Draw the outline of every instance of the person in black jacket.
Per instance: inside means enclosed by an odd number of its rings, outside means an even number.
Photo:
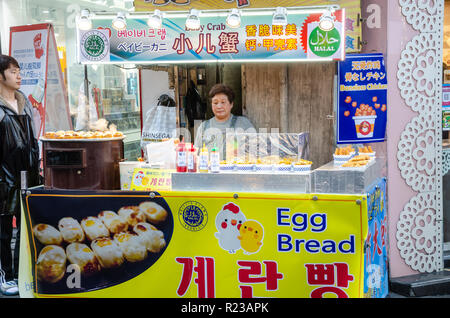
[[[0,55],[0,260],[1,264],[0,277],[0,289],[3,294],[8,295],[18,294],[18,275],[20,232],[20,182],[21,171],[28,171],[28,186],[39,185],[39,146],[34,134],[34,127],[31,103],[19,89],[21,85],[20,67],[17,61],[12,57],[5,55]],[[14,215],[16,219],[17,233],[15,247],[13,256],[11,245],[13,234],[13,219]]]

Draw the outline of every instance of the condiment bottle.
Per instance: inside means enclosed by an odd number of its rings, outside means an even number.
[[[176,171],[179,172],[187,172],[187,162],[186,149],[185,144],[183,139],[178,145],[176,149],[176,155],[177,153],[176,162]]]
[[[192,143],[190,148],[188,148],[187,156],[188,154],[187,161],[187,171],[190,172],[197,172],[197,159],[196,150],[193,144]]]
[[[218,173],[220,168],[220,155],[218,150],[216,147],[216,145],[213,145],[215,146],[211,149],[210,160],[210,165],[211,163],[210,171],[213,173]]]
[[[205,145],[204,143],[203,146],[200,152],[199,161],[199,171],[202,172],[208,172],[209,158],[208,154],[208,150]]]

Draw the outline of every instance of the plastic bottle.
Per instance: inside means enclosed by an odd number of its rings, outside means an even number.
[[[210,162],[211,166],[210,169],[212,173],[218,173],[220,169],[220,155],[218,150],[216,147],[216,145],[214,145],[214,146],[211,150],[210,158]]]
[[[176,151],[177,157],[176,164],[176,168],[177,172],[187,172],[187,162],[186,149],[185,144],[183,139],[178,145]]]
[[[187,171],[190,172],[197,172],[197,159],[196,150],[193,144],[191,144],[191,147],[188,147],[187,152]]]
[[[199,172],[208,172],[209,160],[208,150],[205,145],[204,143],[203,146],[200,152],[199,159]]]

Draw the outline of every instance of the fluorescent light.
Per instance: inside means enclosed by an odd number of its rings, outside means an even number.
[[[155,10],[153,14],[151,15],[150,16],[147,21],[148,26],[156,29],[160,29],[162,26],[162,14],[160,10]]]
[[[272,25],[283,25],[283,26],[287,25],[287,9],[283,7],[277,7],[272,19]]]
[[[77,23],[80,30],[90,30],[92,27],[92,23],[90,15],[90,11],[88,9],[84,9],[82,10],[81,11],[80,16]]]
[[[232,9],[231,13],[228,16],[226,20],[226,24],[230,27],[232,28],[236,28],[240,26],[241,22],[240,13],[238,9]]]
[[[117,30],[121,30],[125,29],[127,25],[125,13],[119,11],[116,17],[112,22],[112,27]]]
[[[189,14],[186,20],[186,22],[185,24],[186,28],[193,30],[196,30],[200,29],[200,21],[199,17],[200,11],[195,9],[191,9]]]

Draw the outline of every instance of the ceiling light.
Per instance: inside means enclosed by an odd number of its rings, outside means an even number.
[[[234,8],[228,16],[226,20],[226,24],[230,27],[232,28],[236,28],[240,26],[241,23],[240,12],[238,9]]]
[[[125,13],[119,11],[116,17],[112,22],[112,27],[117,30],[121,30],[125,29],[127,25]]]
[[[287,25],[287,9],[283,7],[277,7],[275,13],[273,14],[272,25],[283,25],[283,26]]]
[[[334,24],[335,18],[332,14],[332,13],[331,9],[327,9],[322,15],[320,18],[319,27],[321,30],[325,31],[329,31],[333,29],[334,28]]]
[[[200,21],[199,17],[200,11],[195,9],[191,9],[186,21],[185,25],[187,29],[196,30],[200,29]]]
[[[90,11],[88,9],[84,9],[82,10],[81,11],[80,16],[78,19],[77,24],[79,29],[82,30],[90,30],[92,27],[92,23],[90,15]]]
[[[160,29],[162,26],[162,15],[161,11],[157,9],[158,10],[155,10],[153,14],[149,17],[147,22],[148,26],[156,29]]]

